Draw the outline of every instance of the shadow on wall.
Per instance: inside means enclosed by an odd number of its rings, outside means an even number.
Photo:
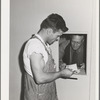
[[[24,66],[23,57],[23,53],[25,45],[27,42],[27,40],[22,46],[19,53],[18,58],[20,70],[22,75],[21,78],[21,87],[20,100],[24,100],[23,96],[24,92],[24,84],[23,86],[24,80],[24,71],[25,73]]]

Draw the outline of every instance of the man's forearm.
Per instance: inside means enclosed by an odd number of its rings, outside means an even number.
[[[49,72],[43,73],[45,72],[37,73],[35,79],[35,80],[37,84],[43,84],[51,82],[59,78],[64,78],[64,79],[68,78],[75,73],[69,69],[66,68],[66,69],[56,72]]]
[[[51,82],[61,77],[61,72],[49,72],[45,73],[41,73],[37,75],[39,76],[35,77],[35,79],[36,83],[39,84],[43,84]]]

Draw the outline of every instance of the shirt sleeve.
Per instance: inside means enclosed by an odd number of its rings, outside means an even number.
[[[44,58],[43,53],[43,47],[39,41],[30,41],[29,45],[28,46],[28,55],[29,59],[30,57],[34,51],[35,54],[36,53],[37,53],[41,54]]]

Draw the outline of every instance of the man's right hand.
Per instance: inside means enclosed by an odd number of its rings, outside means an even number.
[[[65,63],[61,63],[63,64],[60,64],[59,68],[60,70],[64,70],[66,68],[66,64]]]
[[[70,68],[65,68],[65,69],[61,71],[61,78],[66,79],[73,75],[74,73],[75,72],[69,69]]]

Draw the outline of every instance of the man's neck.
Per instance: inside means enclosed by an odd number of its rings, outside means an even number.
[[[38,34],[43,40],[45,43],[46,45],[47,43],[47,39],[46,32],[43,30],[41,30]]]

